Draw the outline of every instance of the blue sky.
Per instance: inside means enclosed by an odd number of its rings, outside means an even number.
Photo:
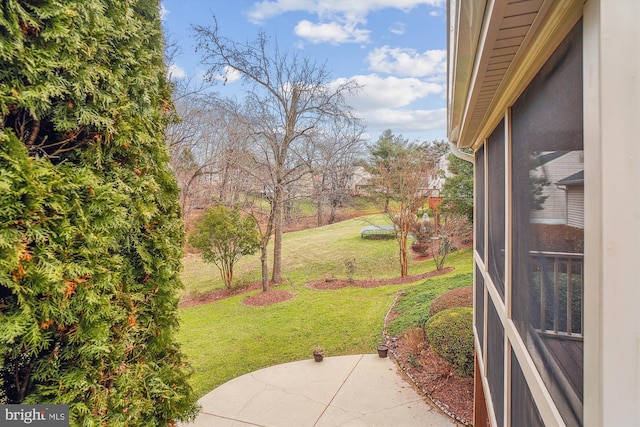
[[[281,50],[287,50],[307,56],[320,63],[325,62],[334,79],[355,79],[364,89],[356,96],[348,100],[357,114],[365,120],[370,138],[375,141],[386,128],[413,140],[429,141],[446,138],[446,95],[445,91],[446,59],[446,20],[444,0],[266,0],[260,1],[234,0],[162,0],[163,23],[171,38],[182,47],[172,66],[173,76],[200,79],[205,70],[195,50],[192,25],[210,25],[214,14],[217,18],[221,35],[242,42],[253,40],[261,29],[276,40]],[[215,89],[223,95],[242,97],[242,84],[229,75],[227,85],[217,85]]]

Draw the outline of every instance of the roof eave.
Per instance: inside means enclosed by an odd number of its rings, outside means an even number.
[[[468,147],[477,148],[504,116],[506,109],[512,105],[540,68],[581,16],[583,0],[568,0],[560,2],[553,0],[534,0],[515,2],[504,0],[473,2],[462,0],[450,0],[448,4],[449,33],[448,38],[448,121],[447,134],[450,141],[460,148]]]

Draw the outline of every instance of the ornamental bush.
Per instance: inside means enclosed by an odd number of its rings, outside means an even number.
[[[218,205],[207,209],[202,219],[195,224],[195,228],[189,237],[189,244],[202,251],[204,261],[214,263],[220,272],[225,288],[231,289],[233,284],[234,266],[237,261],[244,256],[253,254],[259,249],[261,240],[256,220],[253,216],[244,215],[236,208],[230,209],[222,205]]]
[[[427,321],[425,325],[425,331],[427,339],[433,350],[437,354],[450,364],[458,376],[463,377],[469,377],[473,375],[474,365],[474,344],[472,326],[473,316],[473,312],[471,308],[451,308],[438,313]]]
[[[69,404],[71,425],[162,426],[191,418],[197,411],[194,394],[187,381],[191,371],[175,340],[183,233],[176,182],[169,169],[163,133],[173,104],[162,58],[162,37],[157,0],[61,0],[54,2],[4,2],[0,15],[0,272],[0,403]]]
[[[445,292],[433,300],[430,305],[429,313],[431,317],[444,310],[459,307],[473,307],[473,287],[471,286],[458,288]]]

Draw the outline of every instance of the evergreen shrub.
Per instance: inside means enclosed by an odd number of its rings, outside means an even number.
[[[473,312],[471,308],[451,308],[438,313],[427,321],[425,325],[425,331],[428,343],[430,344],[434,352],[450,364],[457,375],[461,377],[469,377],[473,375],[474,365],[474,344],[472,326],[473,316]]]
[[[69,404],[71,425],[164,426],[193,417],[197,411],[194,393],[187,381],[191,371],[176,341],[178,291],[184,233],[180,215],[177,184],[168,167],[164,132],[172,105],[163,58],[163,45],[158,0],[61,0],[54,2],[5,1],[0,12],[0,244],[0,403]]]

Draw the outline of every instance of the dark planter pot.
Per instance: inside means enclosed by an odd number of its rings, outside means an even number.
[[[377,348],[378,353],[379,357],[384,358],[386,358],[388,354],[388,346],[386,345],[379,345]]]
[[[322,362],[323,358],[323,353],[314,352],[313,354],[315,362]]]

